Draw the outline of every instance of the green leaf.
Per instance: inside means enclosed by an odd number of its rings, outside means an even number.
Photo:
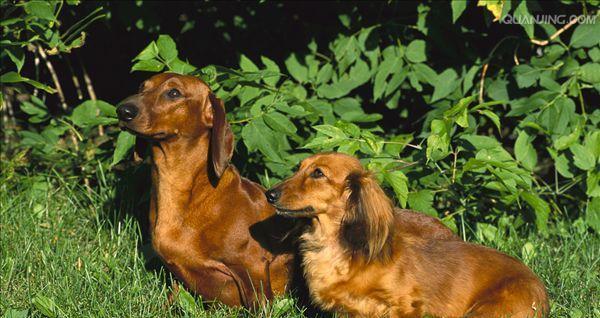
[[[581,72],[581,79],[586,82],[593,84],[597,84],[600,83],[600,64],[596,63],[592,63],[590,62],[583,65],[580,70]]]
[[[312,139],[301,148],[308,149],[331,149],[334,147],[342,145],[347,143],[348,142],[344,139],[332,138],[323,136],[319,136]]]
[[[407,198],[408,206],[412,209],[419,211],[431,216],[436,217],[438,216],[436,210],[433,206],[434,193],[429,190],[419,190],[421,191],[413,192],[409,193]]]
[[[271,112],[264,115],[264,122],[276,131],[282,132],[294,136],[297,130],[294,124],[284,115],[278,112]]]
[[[475,65],[474,65],[467,71],[463,78],[462,84],[463,86],[463,95],[467,95],[473,86],[473,82],[476,75],[479,69],[479,67]]]
[[[44,84],[40,83],[36,81],[22,76],[15,72],[8,72],[6,73],[1,75],[0,78],[0,83],[11,83],[24,82],[36,88],[41,89],[47,92],[52,94],[56,92],[57,91],[53,88]]]
[[[456,23],[457,20],[462,14],[466,8],[467,4],[467,0],[453,0],[451,1],[452,15],[452,23]]]
[[[149,45],[140,52],[133,60],[134,61],[142,60],[142,61],[154,59],[159,56],[158,55],[158,48],[155,41],[152,41]]]
[[[242,138],[249,151],[258,150],[269,159],[276,162],[283,162],[278,150],[279,140],[271,129],[267,126],[262,118],[258,118],[253,120],[242,129]]]
[[[160,72],[164,67],[163,63],[159,61],[154,59],[149,59],[151,60],[141,60],[134,64],[131,69],[131,72],[136,71],[137,71]]]
[[[379,66],[376,74],[374,83],[373,92],[374,99],[377,100],[382,97],[387,84],[386,85],[386,80],[389,75],[393,73],[401,73],[403,69],[401,68],[403,64],[402,57],[400,53],[396,51],[395,47],[390,47],[392,48],[388,51],[385,52],[392,52],[386,55],[385,54],[383,61]],[[408,70],[403,71],[407,72]],[[394,88],[389,89],[393,90]]]
[[[113,166],[123,160],[128,154],[135,144],[136,137],[132,134],[126,131],[119,132],[115,146],[115,149],[113,155],[112,166]]]
[[[409,68],[403,68],[399,71],[394,73],[393,74],[385,88],[385,91],[384,96],[389,96],[393,93],[397,91],[399,93],[401,92],[396,90],[400,87],[400,86],[405,80],[408,74],[409,70]]]
[[[29,310],[27,309],[20,310],[12,308],[8,308],[4,313],[2,317],[5,318],[25,318],[29,317]]]
[[[461,135],[460,139],[468,141],[470,144],[474,146],[476,150],[486,149],[488,150],[496,148],[501,147],[501,145],[498,140],[494,138],[489,136],[477,135]]]
[[[43,315],[47,317],[53,318],[58,316],[59,309],[55,303],[52,299],[42,295],[36,295],[31,301],[37,310]]]
[[[489,97],[493,100],[498,101],[502,101],[506,102],[510,100],[508,93],[507,84],[508,86],[508,81],[503,79],[496,79],[488,86],[486,91]]]
[[[557,74],[557,78],[561,78],[568,77],[572,76],[575,72],[579,70],[580,66],[578,61],[575,59],[571,57],[566,57],[561,61],[564,63],[562,67],[558,70]]]
[[[343,98],[338,100],[333,103],[333,109],[336,114],[341,117],[342,120],[350,122],[369,122],[376,121],[382,118],[381,115],[376,113],[372,114],[367,114],[363,111],[359,101],[353,98]]]
[[[264,56],[261,56],[261,60],[264,65],[265,65],[266,69],[272,72],[273,74],[267,77],[263,78],[263,80],[267,85],[276,86],[280,78],[280,74],[281,72],[279,67],[275,62],[268,58]]]
[[[445,71],[438,75],[434,83],[434,91],[430,103],[437,101],[447,96],[453,92],[458,87],[460,83],[458,80],[458,76],[456,72],[452,69],[446,69]]]
[[[437,79],[438,79],[438,75],[432,68],[427,65],[422,63],[417,63],[419,64],[413,64],[412,67],[414,69],[414,73],[421,82],[426,83],[433,85],[435,84]],[[410,77],[410,72],[409,75]],[[412,81],[411,84],[412,86]]]
[[[355,64],[350,70],[348,76],[348,80],[352,82],[353,89],[367,82],[370,78],[370,72],[369,67],[367,63],[361,59],[357,59]]]
[[[415,72],[410,72],[408,75],[410,85],[418,92],[421,92],[423,88],[422,89],[422,85],[419,82],[418,78]]]
[[[158,38],[156,42],[158,49],[159,54],[167,63],[171,61],[177,57],[178,53],[175,41],[168,35],[161,34]]]
[[[523,129],[519,134],[514,147],[516,159],[521,162],[524,167],[530,171],[533,171],[537,163],[537,154],[532,144],[532,139]]]
[[[579,24],[575,29],[571,37],[570,42],[570,46],[574,48],[579,48],[583,47],[587,48],[599,45],[600,43],[600,23],[597,22],[593,23],[587,23]]]
[[[584,141],[584,146],[592,153],[595,158],[596,162],[600,160],[600,130],[596,130],[596,131],[591,132],[586,135]]]
[[[48,113],[47,107],[42,103],[38,103],[33,101],[31,102],[25,101],[21,103],[20,108],[22,111],[29,115],[34,116],[40,117],[44,117],[49,114]]]
[[[242,71],[247,72],[258,72],[259,70],[259,68],[247,57],[243,54],[240,55],[240,60],[239,64]]]
[[[556,150],[563,150],[567,148],[568,148],[579,139],[581,132],[581,126],[577,125],[574,130],[570,134],[561,136],[558,139],[554,140],[553,145]]]
[[[517,84],[519,88],[526,88],[532,86],[536,82],[539,77],[540,71],[526,64],[522,64],[517,66],[512,69],[516,74],[516,78]]]
[[[535,213],[535,222],[538,229],[543,234],[547,233],[547,224],[550,212],[549,205],[536,194],[532,192],[525,191],[520,193],[520,197],[530,205],[533,209]]]
[[[56,19],[53,8],[49,1],[33,0],[35,1],[29,1],[25,3],[24,8],[27,13],[37,17],[43,19],[51,21],[55,21]]]
[[[14,63],[17,68],[17,72],[20,72],[25,61],[25,56],[22,48],[9,46],[8,48],[7,46],[5,51],[9,57],[12,62]]]
[[[522,0],[515,9],[513,14],[515,19],[518,21],[533,21],[534,17],[530,13],[528,9],[527,2],[526,0]],[[521,25],[525,30],[527,35],[530,39],[534,37],[534,23],[521,23]]]
[[[600,172],[591,170],[587,172],[586,181],[586,194],[590,197],[600,197]]]
[[[100,115],[101,111],[97,104],[103,103],[107,105],[107,103],[99,101],[88,100],[77,106],[73,111],[70,117],[71,121],[76,125],[80,127],[85,127],[101,125],[115,124],[119,121],[115,118],[111,118],[105,117]],[[104,106],[106,111],[106,105],[102,105]]]
[[[177,304],[182,308],[183,312],[192,317],[197,315],[198,309],[197,311],[198,306],[193,296],[184,288],[179,288],[179,289],[176,295],[177,295]]]
[[[333,69],[332,65],[328,63],[329,64],[326,64],[318,71],[317,76],[316,83],[318,84],[322,84],[328,82],[332,78],[333,74]]]
[[[487,117],[493,122],[497,129],[499,134],[501,131],[501,126],[500,119],[497,114],[489,110],[482,110],[479,112]]]
[[[595,161],[594,154],[587,148],[580,144],[572,144],[569,148],[572,153],[573,153],[574,157],[574,165],[579,168],[583,170],[592,170],[595,166]]]
[[[594,47],[588,51],[588,55],[593,62],[600,62],[600,48],[596,47]]]
[[[548,148],[547,149],[554,161],[554,166],[557,172],[562,176],[566,178],[572,178],[575,176],[570,172],[569,167],[569,162],[565,155],[563,154],[558,155],[558,154],[554,149]]]
[[[600,197],[594,197],[587,205],[585,219],[587,224],[598,233],[600,233]]]
[[[294,52],[285,60],[285,64],[288,71],[292,77],[298,81],[298,82],[303,83],[307,82],[308,78],[308,68],[300,64]]]
[[[472,96],[465,97],[459,100],[458,103],[451,108],[447,110],[443,113],[444,117],[448,119],[453,120],[458,116],[462,116],[463,113],[468,110],[468,108],[472,102],[476,99],[476,95],[470,95]]]
[[[476,232],[475,234],[479,241],[486,241],[493,242],[496,240],[498,233],[498,228],[492,224],[477,222],[476,225]]]
[[[444,158],[449,154],[450,138],[450,131],[451,127],[449,122],[442,120],[434,119],[431,123],[431,133],[427,139],[427,143],[426,156],[428,160],[436,161]]]
[[[408,197],[408,180],[406,176],[401,171],[395,170],[397,171],[389,171],[384,172],[384,178],[392,187],[399,201],[401,207],[405,209]]]
[[[425,41],[421,40],[413,40],[407,47],[405,52],[406,58],[410,61],[414,63],[420,63],[426,61],[425,47],[426,47]]]
[[[168,66],[170,71],[180,74],[189,74],[195,71],[196,69],[197,68],[188,63],[183,61],[176,57],[176,58],[170,61]]]
[[[346,134],[339,128],[329,125],[318,125],[313,127],[315,130],[327,136],[336,138],[340,138],[344,139],[347,138]]]

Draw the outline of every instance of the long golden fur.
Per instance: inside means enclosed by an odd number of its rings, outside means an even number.
[[[312,227],[302,235],[301,249],[305,275],[313,302],[322,308],[355,317],[479,317],[545,317],[550,310],[544,285],[529,268],[516,259],[489,248],[461,241],[436,219],[404,210],[396,209],[372,176],[353,157],[335,153],[314,155],[304,160],[296,174],[267,192],[267,197],[280,214],[290,217],[307,217],[312,219]]]

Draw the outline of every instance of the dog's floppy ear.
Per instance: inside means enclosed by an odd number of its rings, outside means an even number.
[[[209,93],[209,99],[212,110],[212,127],[210,145],[210,159],[212,162],[212,166],[214,173],[217,178],[220,178],[228,165],[233,153],[234,143],[234,138],[229,124],[226,119],[224,103],[213,94]]]
[[[346,210],[341,223],[341,240],[346,247],[353,252],[362,253],[368,262],[375,259],[385,259],[389,257],[391,252],[391,240],[394,221],[394,208],[392,202],[386,195],[377,182],[370,174],[361,171],[352,173],[346,179],[347,184],[348,198]]]

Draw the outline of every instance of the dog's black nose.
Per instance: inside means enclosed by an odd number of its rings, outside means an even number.
[[[138,113],[138,109],[135,105],[130,103],[120,105],[117,109],[117,114],[119,119],[126,122],[130,121],[136,117]]]
[[[269,189],[265,194],[268,202],[272,204],[276,202],[280,197],[281,193],[279,190],[275,189]]]

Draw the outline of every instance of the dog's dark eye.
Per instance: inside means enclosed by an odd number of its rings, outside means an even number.
[[[181,95],[180,91],[174,88],[167,92],[167,96],[172,99],[180,97]]]
[[[309,175],[313,178],[316,179],[324,177],[324,175],[322,171],[318,168],[317,168]]]

